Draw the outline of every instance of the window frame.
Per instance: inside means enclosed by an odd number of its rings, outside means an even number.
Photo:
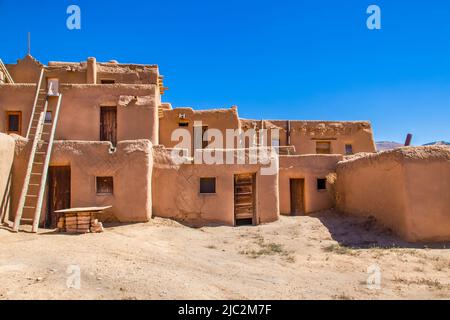
[[[332,154],[332,145],[330,140],[319,140],[321,141],[316,141],[316,154]],[[318,148],[319,144],[326,144],[324,143],[328,144],[329,148],[328,147],[329,152],[327,153],[321,153],[319,152],[320,148]],[[325,148],[322,148],[322,150],[325,150]]]
[[[213,195],[217,194],[217,178],[215,177],[200,177],[199,180],[199,194],[202,195]],[[214,182],[214,192],[202,192],[202,181],[203,181],[207,179],[212,179]]]
[[[96,194],[101,196],[102,195],[114,195],[114,177],[112,176],[96,176],[95,179],[96,190]],[[110,179],[111,181],[111,192],[103,192],[99,191],[99,179]]]
[[[316,190],[320,192],[326,191],[327,189],[326,184],[327,186],[327,179],[325,178],[317,178],[316,183]],[[321,184],[320,186],[320,183],[323,182],[323,188],[320,188]]]
[[[350,143],[346,143],[344,147],[345,149],[345,155],[353,155],[354,153],[353,149],[353,145]],[[351,153],[348,152],[348,147],[350,147]]]
[[[9,134],[16,134],[21,135],[22,127],[22,111],[6,111],[6,132]],[[18,131],[12,130],[10,130],[10,116],[18,116]]]

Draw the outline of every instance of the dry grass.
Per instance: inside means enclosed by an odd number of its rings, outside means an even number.
[[[357,252],[353,249],[337,244],[332,244],[322,248],[322,250],[326,252],[333,253],[341,255],[351,255],[353,256],[358,255],[358,252]]]

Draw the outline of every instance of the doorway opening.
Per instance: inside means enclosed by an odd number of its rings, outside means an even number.
[[[70,166],[49,166],[47,185],[48,189],[48,199],[47,212],[45,217],[44,226],[46,228],[56,228],[60,215],[54,212],[60,210],[67,209],[71,207],[71,170]]]
[[[235,226],[250,225],[256,225],[255,212],[255,198],[256,190],[255,184],[256,178],[256,174],[252,173],[246,174],[238,174],[234,176],[234,204]]]
[[[305,214],[304,192],[305,180],[306,179],[290,179],[290,199],[291,211],[291,215],[301,215]]]

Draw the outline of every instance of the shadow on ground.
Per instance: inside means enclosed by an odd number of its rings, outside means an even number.
[[[353,217],[342,214],[336,211],[327,211],[313,214],[310,216],[319,219],[324,226],[329,230],[331,237],[341,245],[351,248],[356,249],[385,248],[411,248],[450,249],[450,242],[430,243],[425,242],[417,243],[406,242],[396,235],[389,229],[382,226],[373,218]]]

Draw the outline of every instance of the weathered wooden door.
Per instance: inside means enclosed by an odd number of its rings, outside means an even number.
[[[304,179],[290,179],[290,192],[291,214],[294,215],[303,214],[305,213],[304,204],[304,186],[305,184]]]
[[[250,224],[255,224],[255,174],[250,173],[248,174],[241,174],[235,175],[234,180],[234,203],[235,225]]]
[[[58,210],[67,209],[71,207],[71,170],[70,166],[50,166],[48,173],[48,209],[45,221],[45,228],[56,228],[57,223],[60,216],[54,212]]]
[[[117,107],[101,107],[100,124],[100,141],[110,141],[115,147],[117,143]]]

